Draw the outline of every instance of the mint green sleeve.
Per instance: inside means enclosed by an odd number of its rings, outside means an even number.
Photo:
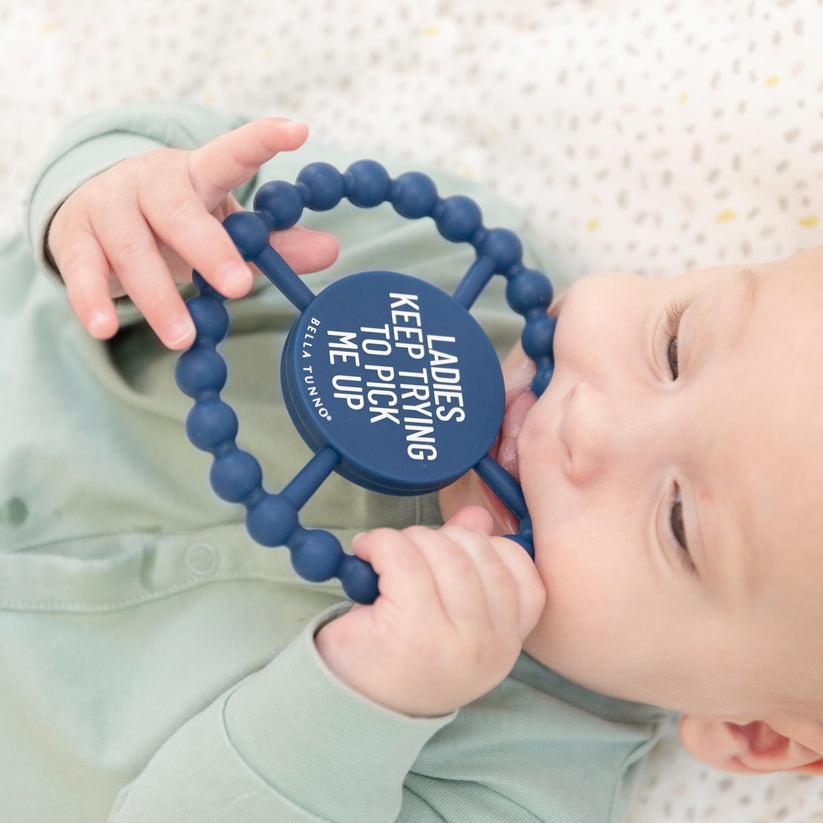
[[[120,793],[109,823],[227,823],[231,821],[277,821],[281,823],[365,823],[382,823],[396,820],[401,808],[404,779],[426,741],[455,715],[422,720],[399,715],[363,699],[332,676],[324,666],[312,640],[319,627],[347,607],[335,607],[311,623],[297,639],[268,664],[184,724],[156,753],[140,776]],[[420,822],[443,819],[430,809],[413,817]]]
[[[335,679],[322,663],[312,640],[318,628],[348,606],[333,606],[313,622],[271,662],[188,721],[159,748],[141,774],[120,792],[108,823],[386,823],[617,823],[623,821],[643,759],[659,735],[659,711],[582,692],[523,655],[511,676],[483,698],[448,716],[421,719],[402,716],[369,702]]]
[[[66,198],[83,183],[121,161],[145,152],[170,146],[188,148],[199,146],[243,122],[240,118],[227,116],[207,107],[179,101],[154,101],[107,108],[81,118],[66,129],[51,148],[48,160],[39,171],[28,201],[27,220],[29,236],[39,268],[57,281],[61,279],[47,252],[46,239],[49,223]]]

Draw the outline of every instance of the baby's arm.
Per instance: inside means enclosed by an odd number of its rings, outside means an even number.
[[[254,176],[260,166],[280,151],[298,149],[308,133],[305,124],[268,117],[239,127],[194,150],[157,149],[121,162],[84,183],[66,200],[54,217],[48,235],[49,250],[63,278],[71,304],[86,329],[97,338],[111,338],[119,326],[112,298],[129,295],[165,345],[178,350],[191,344],[194,337],[193,323],[174,284],[188,280],[193,267],[227,297],[240,297],[250,289],[253,275],[218,221],[240,208],[230,191]],[[337,253],[336,241],[329,236],[297,228],[276,234],[273,244],[297,272],[313,271],[330,265]]]
[[[418,717],[444,715],[483,695],[506,677],[520,654],[523,640],[534,627],[543,609],[546,593],[532,561],[519,545],[505,538],[487,536],[492,522],[487,512],[475,506],[462,509],[439,531],[414,526],[401,532],[383,528],[360,536],[355,542],[355,553],[372,564],[379,575],[380,597],[370,606],[359,606],[321,628],[315,645],[334,674],[361,694],[394,711]]]
[[[463,509],[439,532],[417,527],[398,532],[380,528],[356,540],[358,554],[372,560],[380,576],[381,595],[372,606],[357,606],[316,629],[317,621],[271,662],[188,722],[161,747],[141,775],[121,795],[109,823],[144,823],[148,820],[202,821],[275,820],[285,823],[318,823],[335,820],[345,823],[405,821],[417,823],[501,820],[517,803],[497,794],[488,803],[471,800],[476,785],[468,778],[447,788],[453,799],[445,807],[420,794],[420,774],[413,786],[406,785],[415,759],[434,734],[454,720],[449,712],[488,691],[507,675],[519,653],[522,641],[538,618],[546,595],[532,562],[520,546],[504,538],[487,538],[488,515],[478,508]]]

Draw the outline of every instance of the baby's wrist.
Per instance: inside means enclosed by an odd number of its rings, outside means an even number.
[[[452,709],[441,710],[426,705],[426,696],[418,694],[412,700],[401,684],[408,679],[401,674],[390,671],[390,652],[382,653],[371,644],[365,653],[353,647],[343,639],[344,633],[340,631],[341,624],[336,619],[324,625],[314,636],[315,647],[325,667],[331,676],[363,699],[386,710],[412,718],[430,718],[448,715]]]
[[[396,711],[395,707],[387,704],[376,696],[364,681],[362,666],[358,667],[355,656],[345,648],[339,632],[339,618],[326,623],[314,636],[314,644],[319,656],[328,672],[335,679],[364,698],[377,703],[386,708]]]

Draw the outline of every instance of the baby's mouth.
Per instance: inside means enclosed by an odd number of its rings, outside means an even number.
[[[538,400],[527,385],[510,390],[506,393],[504,414],[501,429],[490,451],[491,455],[512,478],[520,483],[517,441],[527,414]]]
[[[530,388],[535,374],[535,364],[520,351],[520,356],[503,364],[508,384],[514,386],[506,391],[504,413],[500,430],[489,451],[489,455],[520,485],[520,474],[518,442],[525,420],[538,399]],[[481,486],[493,511],[513,534],[518,528],[518,519],[489,487],[481,480]],[[559,308],[563,299],[561,296],[549,310],[550,315],[559,320]],[[510,370],[506,371],[509,364]]]
[[[489,450],[489,454],[516,482],[520,483],[517,440],[527,414],[537,400],[530,387],[526,385],[510,390],[506,393],[504,417],[497,437]],[[492,514],[496,517],[500,524],[501,531],[494,533],[507,534],[515,534],[519,528],[518,518],[502,501],[485,482],[478,478],[482,491],[486,498]]]

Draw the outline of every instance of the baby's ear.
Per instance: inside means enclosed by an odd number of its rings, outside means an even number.
[[[689,753],[713,767],[742,774],[759,774],[782,771],[792,771],[823,776],[823,727],[815,721],[796,721],[772,725],[762,721],[755,721],[743,725],[712,718],[686,716],[681,719],[679,730],[681,742]]]

